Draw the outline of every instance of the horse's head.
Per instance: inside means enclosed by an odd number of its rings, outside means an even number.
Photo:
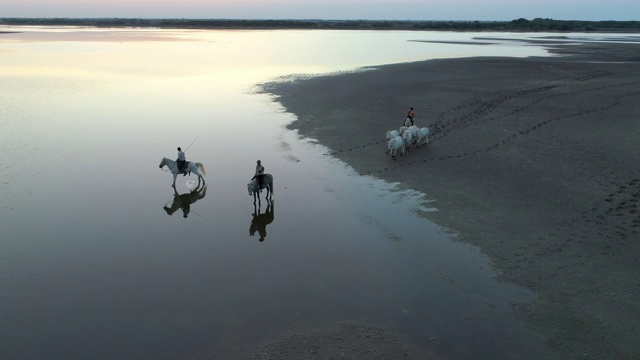
[[[166,165],[166,160],[168,159],[164,158],[163,158],[160,163],[159,166],[159,168],[161,168]]]
[[[247,184],[248,192],[249,196],[251,196],[255,190],[254,182],[251,182]]]

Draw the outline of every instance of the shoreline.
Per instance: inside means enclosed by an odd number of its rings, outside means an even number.
[[[525,58],[488,57],[432,60],[372,67],[367,71],[327,75],[287,82],[263,84],[263,92],[273,94],[286,110],[298,117],[289,127],[305,138],[314,138],[331,150],[328,154],[348,163],[360,175],[373,176],[425,193],[438,212],[420,214],[459,233],[458,240],[475,245],[491,258],[500,280],[514,283],[536,292],[538,299],[528,306],[514,308],[514,314],[544,339],[548,358],[632,359],[640,354],[640,345],[635,343],[634,329],[640,318],[636,297],[640,289],[638,265],[640,217],[637,207],[640,199],[640,170],[636,164],[640,156],[640,103],[640,44],[604,43],[586,43],[571,46],[553,45],[552,52],[563,57]],[[385,154],[384,132],[398,128],[409,105],[416,108],[417,125],[431,128],[431,143],[425,148],[412,150],[395,161]]]

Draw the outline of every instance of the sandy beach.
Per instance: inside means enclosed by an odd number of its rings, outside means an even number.
[[[440,211],[421,214],[459,234],[458,240],[478,246],[492,259],[500,280],[517,284],[537,293],[537,300],[529,306],[514,308],[514,315],[540,336],[545,346],[545,359],[640,359],[640,346],[636,334],[640,318],[638,296],[640,292],[640,208],[640,44],[586,43],[578,45],[552,45],[559,56],[542,58],[474,58],[438,60],[381,66],[364,71],[265,84],[262,91],[276,95],[277,100],[298,119],[289,126],[305,137],[316,139],[331,150],[326,154],[343,160],[363,176],[374,176],[426,194],[432,206]],[[394,160],[386,153],[385,131],[399,128],[410,105],[416,109],[417,126],[431,129],[430,145],[410,151]]]

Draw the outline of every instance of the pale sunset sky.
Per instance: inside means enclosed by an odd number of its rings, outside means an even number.
[[[558,20],[638,20],[640,16],[640,0],[611,0],[607,1],[583,0],[0,0],[0,17],[98,17],[144,18],[273,19],[327,19],[342,20],[355,19],[378,20],[510,20],[520,18],[550,18]]]

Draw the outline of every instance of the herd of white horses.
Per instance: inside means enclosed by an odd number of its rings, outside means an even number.
[[[396,130],[387,131],[386,138],[388,148],[386,153],[391,155],[391,157],[395,160],[399,151],[404,156],[405,151],[409,151],[413,146],[419,148],[429,143],[428,134],[429,136],[429,129],[425,127],[419,128],[416,126],[411,124],[411,121],[408,117],[405,121],[403,126]]]

